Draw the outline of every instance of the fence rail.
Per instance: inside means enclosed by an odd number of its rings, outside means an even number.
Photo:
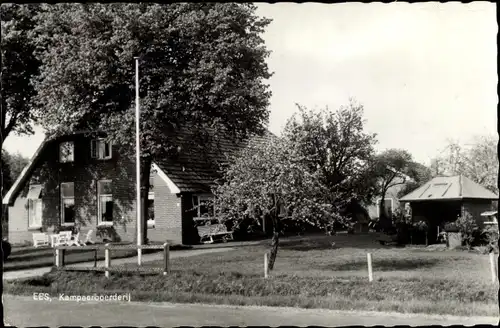
[[[115,250],[146,249],[163,249],[165,244],[159,245],[137,245],[129,244],[125,245],[113,244],[107,244],[103,245],[96,245],[74,246],[58,246],[54,247],[55,249],[68,250],[100,250],[111,249]]]
[[[92,271],[105,272],[105,276],[109,278],[111,272],[135,271],[148,272],[158,272],[164,275],[168,274],[170,271],[170,247],[168,243],[164,243],[163,245],[119,245],[105,244],[104,246],[100,245],[92,245],[76,247],[72,246],[55,246],[54,261],[56,267],[63,270]],[[112,261],[111,256],[111,251],[122,250],[130,250],[133,249],[137,250],[150,249],[154,249],[163,250],[163,263],[162,267],[142,267],[140,262],[139,267],[130,269],[123,266],[118,266],[112,267],[111,264]],[[76,250],[74,249],[83,250],[91,250],[95,251],[94,262],[94,267],[84,266],[75,266],[69,267],[65,265],[65,250]],[[97,252],[104,249],[105,256],[104,263],[104,267],[97,267]]]

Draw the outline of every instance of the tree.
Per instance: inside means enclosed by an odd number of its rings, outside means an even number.
[[[2,183],[3,182],[1,197],[2,197],[2,199],[5,194],[9,189],[12,184],[13,180],[13,176],[10,163],[10,154],[6,151],[2,149],[1,156],[2,165],[1,168],[1,173],[3,177]]]
[[[43,5],[43,10],[37,17],[37,34],[38,55],[42,62],[40,77],[37,82],[37,103],[45,109],[43,124],[51,136],[78,130],[96,130],[105,131],[109,140],[120,145],[130,157],[135,151],[135,123],[134,110],[135,88],[135,70],[134,57],[140,56],[140,91],[141,113],[140,123],[141,161],[141,193],[143,201],[144,236],[146,235],[147,199],[151,163],[156,159],[170,155],[178,149],[177,139],[173,138],[181,129],[190,129],[199,141],[211,136],[206,131],[222,131],[235,137],[244,138],[250,134],[263,132],[269,115],[268,108],[270,93],[267,86],[263,81],[271,76],[265,60],[269,54],[260,35],[271,21],[255,16],[256,7],[251,4],[223,3],[176,3],[166,4],[122,3],[102,4],[98,3],[76,4]]]
[[[376,185],[370,174],[370,162],[373,155],[376,135],[364,132],[363,106],[351,100],[348,106],[343,106],[336,110],[331,110],[327,108],[317,111],[313,111],[297,104],[300,113],[293,116],[287,123],[284,129],[283,136],[298,147],[301,153],[308,157],[307,166],[310,172],[320,171],[323,184],[334,194],[339,193],[343,197],[335,198],[338,202],[337,207],[344,208],[352,201],[368,203],[376,191]]]
[[[9,163],[9,155],[6,151],[2,149],[1,154],[1,163],[2,163],[0,167],[2,179],[1,178],[2,186],[0,195],[3,199],[3,197],[9,189],[13,182],[12,177],[11,169]],[[7,236],[8,232],[8,207],[2,204],[2,214],[1,218],[2,236]]]
[[[0,148],[2,148],[2,157],[0,161],[0,193],[4,195],[12,178],[6,173],[9,165],[4,161],[3,144],[7,137],[12,133],[24,134],[33,132],[32,125],[37,116],[32,104],[32,99],[36,93],[32,82],[34,78],[38,74],[39,62],[34,55],[35,47],[30,32],[34,27],[34,18],[39,8],[39,4],[23,4],[1,3],[0,8],[0,20],[1,30],[0,49],[1,53],[0,98]],[[4,222],[5,210],[2,210],[2,220]]]
[[[392,222],[389,215],[386,211],[384,201],[387,191],[394,186],[407,184],[406,183],[414,179],[408,175],[413,175],[417,172],[411,169],[414,167],[412,157],[406,150],[398,149],[389,149],[375,156],[373,163],[374,176],[378,178],[380,196],[381,200],[379,204],[380,212],[380,223],[383,228],[388,228],[392,226]]]
[[[406,182],[398,192],[397,196],[400,198],[406,195],[415,190],[424,184],[432,179],[432,169],[420,163],[416,162],[410,162],[408,168],[408,175],[413,178]]]
[[[28,165],[29,161],[29,159],[25,157],[20,153],[18,152],[13,154],[11,153],[6,152],[5,151],[6,155],[5,159],[10,169],[10,178],[13,183],[19,176],[24,168]],[[6,188],[10,188],[10,184],[9,186]]]
[[[310,173],[308,159],[295,145],[284,138],[276,139],[256,147],[249,147],[244,149],[229,166],[225,171],[222,182],[214,189],[217,216],[225,220],[234,220],[237,224],[247,217],[252,217],[257,211],[272,220],[273,234],[269,262],[269,270],[273,269],[277,253],[282,220],[289,219],[299,222],[305,222],[322,228],[342,219],[337,213],[339,211],[332,206],[334,197],[339,196],[332,194],[322,182],[320,170]]]
[[[475,136],[467,145],[462,145],[456,141],[450,141],[443,153],[445,154],[433,159],[433,175],[463,175],[468,177],[479,184],[494,192],[498,193],[497,180],[498,169],[497,148],[497,141],[494,136],[486,135],[482,136]]]
[[[1,56],[2,60],[1,77],[1,120],[0,124],[1,146],[10,133],[33,133],[32,124],[36,117],[32,102],[35,92],[33,80],[37,75],[40,63],[34,55],[35,47],[30,31],[35,27],[34,17],[38,13],[39,5],[35,4],[10,4],[1,4]]]

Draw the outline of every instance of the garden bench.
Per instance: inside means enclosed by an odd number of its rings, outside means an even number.
[[[40,246],[48,246],[49,244],[49,236],[45,233],[33,233],[33,244],[35,248],[39,247]]]
[[[201,225],[196,227],[202,243],[214,243],[214,237],[222,237],[222,240],[225,242],[229,240],[233,240],[233,232],[227,230],[225,224],[209,224],[205,225]]]

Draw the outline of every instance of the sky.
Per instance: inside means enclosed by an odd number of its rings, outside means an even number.
[[[312,109],[326,107],[334,109],[348,104],[350,97],[363,105],[366,122],[365,130],[378,135],[377,151],[394,148],[407,149],[417,161],[427,165],[446,145],[450,139],[465,143],[475,135],[496,134],[496,111],[498,103],[497,88],[497,53],[496,36],[498,31],[495,3],[477,2],[466,4],[455,2],[442,3],[432,2],[411,4],[395,2],[390,4],[376,3],[351,3],[339,4],[297,3],[258,4],[257,14],[273,20],[263,35],[267,48],[273,52],[268,59],[269,68],[274,74],[268,82],[272,92],[269,128],[274,134],[279,134],[287,119],[295,112],[297,103]],[[25,137],[9,136],[5,144],[7,150],[31,157],[43,139],[43,131],[38,127],[34,136]]]

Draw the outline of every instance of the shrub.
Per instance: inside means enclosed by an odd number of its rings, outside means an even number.
[[[493,251],[498,252],[498,246],[499,232],[497,227],[495,227],[489,226],[483,230],[481,235],[483,243],[484,244],[488,247],[489,251]]]
[[[441,243],[447,244],[447,242],[448,236],[446,231],[443,231],[439,233],[438,238],[438,242]]]
[[[421,231],[419,232],[424,232],[428,231],[428,226],[426,222],[421,220],[420,221],[414,222],[413,225],[414,230]]]
[[[454,222],[449,222],[444,225],[444,230],[447,232],[460,232],[460,231],[456,223]]]
[[[461,234],[462,238],[462,242],[466,247],[470,249],[474,241],[475,237],[478,227],[475,220],[470,213],[465,213],[465,215],[458,218],[455,223],[459,230]]]

